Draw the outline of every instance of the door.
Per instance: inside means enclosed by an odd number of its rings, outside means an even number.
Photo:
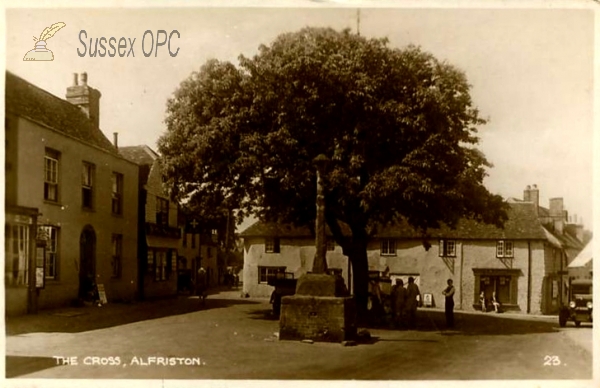
[[[95,253],[96,249],[96,237],[93,227],[87,225],[83,230],[80,236],[80,255],[79,278],[79,297],[84,300],[95,300],[95,295],[96,285],[95,281],[96,277]]]

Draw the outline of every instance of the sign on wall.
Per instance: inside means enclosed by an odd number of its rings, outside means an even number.
[[[36,261],[35,274],[36,277],[35,282],[35,288],[41,289],[45,288],[45,244],[41,245],[38,241],[38,246],[36,246],[36,258],[35,263]]]

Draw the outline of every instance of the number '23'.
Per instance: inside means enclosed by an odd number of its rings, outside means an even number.
[[[548,355],[544,356],[544,366],[557,366],[561,364],[561,362],[558,356],[553,356]]]

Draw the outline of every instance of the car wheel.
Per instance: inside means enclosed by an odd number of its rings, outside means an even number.
[[[559,313],[559,326],[561,327],[565,327],[567,322],[567,318],[566,315],[561,313],[560,315]]]
[[[574,322],[576,327],[580,327],[581,323],[580,321],[575,320]]]

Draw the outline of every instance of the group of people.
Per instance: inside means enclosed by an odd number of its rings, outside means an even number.
[[[480,299],[481,311],[486,313],[490,304],[493,308],[496,313],[500,313],[500,304],[497,300],[495,290],[492,294],[492,298],[488,302],[488,300],[485,295],[484,291],[483,290],[480,294]]]
[[[402,279],[396,279],[396,284],[392,287],[391,294],[391,307],[393,319],[393,325],[397,327],[403,327],[406,325],[412,329],[416,328],[416,315],[417,307],[420,307],[422,303],[419,287],[414,282],[414,278],[409,276],[407,288],[404,288],[404,284]]]

